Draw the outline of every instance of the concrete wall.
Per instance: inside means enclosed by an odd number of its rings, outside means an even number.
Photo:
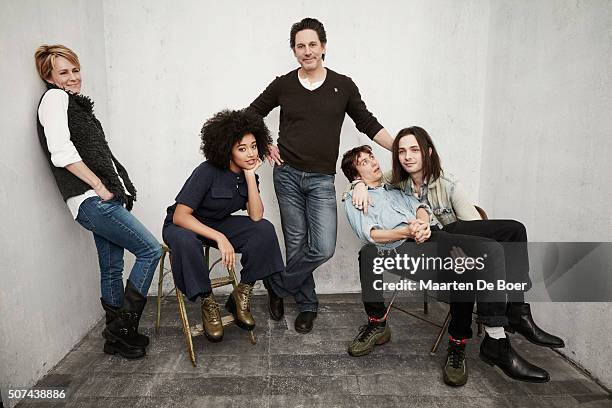
[[[612,228],[612,211],[609,203],[612,196],[610,153],[612,149],[612,118],[610,114],[612,95],[612,4],[607,1],[552,1],[532,2],[498,1],[491,3],[489,43],[486,89],[486,109],[482,148],[481,201],[494,218],[518,218],[526,224],[530,241],[609,241]],[[545,327],[565,337],[567,347],[560,351],[584,367],[609,388],[612,388],[612,355],[609,351],[609,335],[612,330],[609,304],[583,304],[541,303],[534,306],[534,314]]]
[[[223,107],[245,107],[274,77],[297,66],[287,44],[290,24],[307,15],[320,18],[328,29],[327,66],[352,76],[370,108],[393,135],[404,126],[419,124],[432,132],[447,168],[457,175],[493,217],[514,217],[526,222],[533,240],[607,240],[612,217],[602,197],[612,197],[608,183],[610,168],[601,152],[610,152],[609,128],[610,78],[610,5],[604,1],[532,3],[472,1],[391,1],[378,4],[362,1],[290,3],[279,1],[230,3],[179,1],[170,2],[72,1],[39,2],[11,0],[3,3],[0,25],[2,67],[1,131],[8,144],[0,153],[0,204],[6,219],[1,240],[3,284],[0,288],[0,384],[4,398],[9,386],[30,386],[61,358],[100,316],[98,273],[95,248],[90,235],[72,221],[47,168],[36,137],[35,111],[42,88],[32,61],[33,50],[42,42],[63,42],[77,50],[83,63],[84,93],[92,96],[113,150],[128,169],[140,193],[134,212],[160,239],[163,215],[189,173],[200,161],[198,132],[204,120]],[[568,355],[610,386],[610,360],[598,358],[611,327],[605,317],[610,305],[539,305],[534,313],[547,327],[566,334]],[[359,246],[340,209],[337,255],[315,273],[320,293],[358,291],[355,255]],[[269,165],[260,170],[267,217],[281,230]],[[368,141],[347,118],[343,131],[341,151]],[[273,132],[278,130],[278,109],[266,119]],[[600,215],[608,224],[585,222],[591,214]],[[338,196],[345,185],[342,174],[336,178]],[[377,148],[386,167],[390,156]],[[578,197],[590,205],[574,205]]]
[[[101,315],[99,304],[99,276],[96,253],[92,236],[73,221],[58,191],[39,144],[36,131],[36,111],[44,86],[36,72],[33,57],[35,49],[43,43],[64,43],[78,52],[84,68],[84,90],[98,101],[95,112],[106,123],[106,70],[102,10],[101,3],[87,0],[43,2],[42,1],[3,1],[0,16],[0,76],[2,80],[0,86],[0,131],[4,145],[0,152],[0,207],[3,217],[0,264],[2,282],[0,289],[0,388],[6,404],[7,388],[26,388],[32,385],[59,361],[82,338]]]
[[[281,1],[249,2],[203,2],[181,1],[151,3],[111,0],[104,2],[108,74],[108,97],[111,122],[107,129],[115,151],[128,168],[139,191],[139,200],[133,212],[159,237],[165,211],[194,167],[201,161],[198,132],[205,120],[220,109],[245,107],[277,76],[298,66],[288,45],[290,25],[306,16],[318,17],[326,25],[328,39],[326,65],[353,78],[369,108],[394,136],[400,128],[417,124],[429,129],[436,138],[448,166],[460,175],[476,198],[479,186],[481,132],[483,124],[485,67],[488,25],[488,3],[484,1],[392,1],[379,4],[368,1],[310,1],[306,3],[289,3]],[[337,254],[316,272],[317,290],[322,293],[359,290],[356,255],[360,244],[350,229],[340,205]],[[266,215],[281,233],[279,214],[272,183],[272,169],[266,164],[260,171]],[[340,152],[370,141],[346,118]],[[277,135],[279,108],[266,118],[273,134]],[[346,184],[341,171],[335,180],[339,197]],[[390,155],[382,148],[378,150],[385,166],[390,170]]]

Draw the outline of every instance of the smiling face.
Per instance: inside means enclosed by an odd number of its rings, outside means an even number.
[[[318,69],[322,67],[323,55],[326,51],[325,46],[321,42],[315,30],[309,29],[298,31],[295,37],[295,41],[294,54],[298,62],[304,70],[310,71]]]
[[[231,156],[231,163],[243,170],[250,170],[256,167],[258,160],[258,150],[255,136],[251,133],[247,133],[232,147]]]
[[[423,159],[420,147],[414,135],[410,134],[401,138],[398,145],[398,155],[399,161],[404,170],[411,175],[415,175],[422,172],[423,164]]]
[[[74,64],[67,59],[61,56],[57,56],[54,62],[54,66],[51,72],[50,78],[47,80],[60,88],[68,90],[75,93],[79,93],[81,88],[81,80],[80,67]]]
[[[380,168],[379,163],[372,152],[360,152],[355,163],[355,168],[359,176],[356,178],[363,180],[367,185],[376,184],[382,179],[382,172]]]

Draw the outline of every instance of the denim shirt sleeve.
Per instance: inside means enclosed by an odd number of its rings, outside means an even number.
[[[346,200],[344,202],[345,211],[350,225],[360,240],[371,243],[377,243],[371,238],[370,231],[373,229],[381,229],[381,226],[376,221],[371,211],[366,215],[361,211],[357,210],[352,204],[352,193],[349,193]]]

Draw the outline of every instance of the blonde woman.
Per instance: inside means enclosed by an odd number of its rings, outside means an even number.
[[[101,279],[101,301],[106,314],[106,326],[103,332],[105,340],[104,353],[117,354],[129,359],[143,357],[149,341],[148,337],[138,333],[138,326],[150,284],[161,254],[161,247],[157,240],[129,211],[136,198],[136,191],[126,170],[113,154],[106,140],[101,124],[95,116],[91,99],[81,94],[81,67],[77,54],[63,45],[41,45],[35,52],[36,69],[47,88],[40,101],[38,109],[38,136],[59,190],[75,220],[85,228],[92,231],[98,254]],[[136,258],[124,291],[123,284],[124,248],[133,253]]]

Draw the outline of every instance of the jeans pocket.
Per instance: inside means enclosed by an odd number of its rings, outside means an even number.
[[[120,200],[116,198],[112,198],[112,199],[104,201],[105,200],[100,199],[96,202],[96,206],[101,213],[106,214],[107,214],[113,211],[117,206],[121,206],[122,205]]]

